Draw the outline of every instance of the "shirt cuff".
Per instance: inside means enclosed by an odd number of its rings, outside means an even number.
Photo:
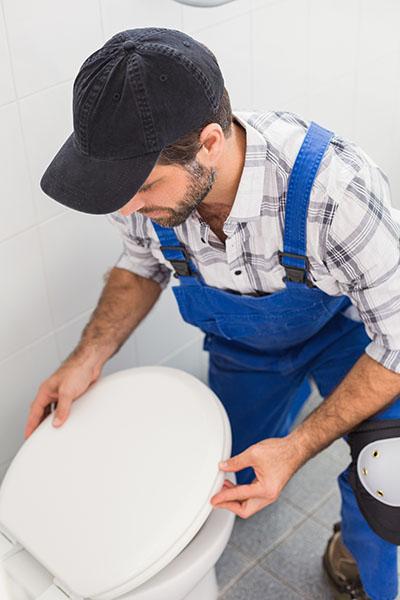
[[[150,279],[158,283],[163,290],[166,288],[170,280],[171,274],[171,270],[163,264],[159,263],[154,267],[150,269],[146,269],[140,262],[134,263],[123,253],[114,266],[116,267],[123,268],[129,271],[145,278]]]
[[[390,370],[400,374],[400,350],[391,350],[387,348],[382,346],[375,342],[371,342],[365,349],[365,352],[372,358]]]

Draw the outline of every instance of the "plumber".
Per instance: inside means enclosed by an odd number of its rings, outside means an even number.
[[[205,332],[204,347],[209,353],[209,385],[223,402],[233,430],[233,456],[219,469],[237,473],[237,486],[227,481],[211,502],[246,519],[277,499],[285,485],[304,463],[342,436],[351,448],[352,462],[338,478],[342,503],[340,523],[336,523],[324,555],[324,565],[341,599],[393,600],[397,594],[397,546],[400,542],[399,443],[400,439],[400,229],[395,220],[387,177],[360,147],[324,128],[286,111],[233,112],[217,60],[209,49],[183,32],[161,28],[140,28],[117,33],[83,63],[73,84],[73,131],[45,171],[40,183],[44,192],[61,204],[84,213],[105,215],[121,234],[124,251],[115,266],[106,274],[104,289],[76,348],[54,373],[42,383],[30,409],[25,432],[26,439],[49,412],[50,403],[57,402],[54,427],[64,424],[72,404],[99,376],[106,361],[115,354],[154,305],[173,272],[177,285],[172,288],[183,319]],[[293,427],[309,379],[314,381],[324,401],[300,424]],[[372,460],[371,475],[361,461]]]

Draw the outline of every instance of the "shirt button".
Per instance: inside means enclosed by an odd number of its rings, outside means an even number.
[[[237,270],[233,273],[236,275],[239,275],[243,272],[241,270]]]

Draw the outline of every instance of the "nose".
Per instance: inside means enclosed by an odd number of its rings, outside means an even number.
[[[144,201],[137,196],[139,195],[136,195],[118,211],[121,215],[126,216],[127,216],[140,209],[144,207]]]

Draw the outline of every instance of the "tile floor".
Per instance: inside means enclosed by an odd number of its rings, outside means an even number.
[[[340,505],[336,477],[349,463],[349,453],[345,441],[338,440],[310,461],[299,470],[285,488],[278,501],[246,520],[237,518],[231,538],[225,551],[216,565],[221,600],[334,600],[333,591],[321,567],[321,558],[332,529],[332,524],[339,519]],[[297,419],[302,420],[321,400],[315,389]]]

